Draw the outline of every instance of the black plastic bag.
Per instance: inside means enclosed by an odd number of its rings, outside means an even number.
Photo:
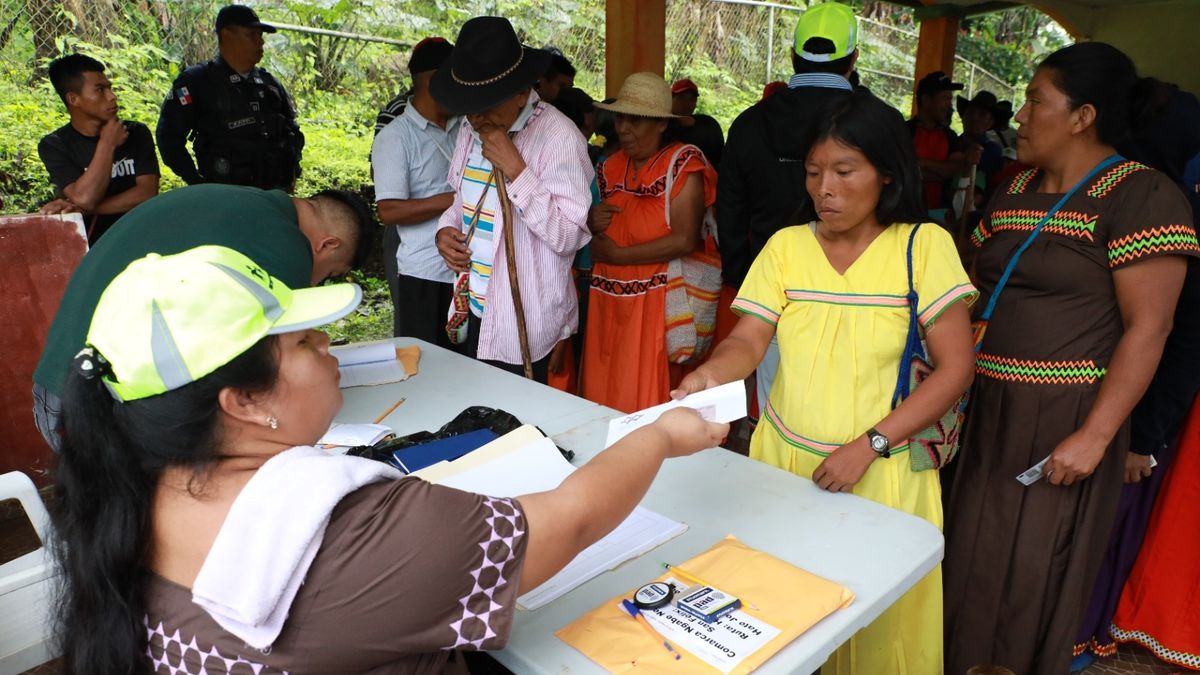
[[[434,432],[426,431],[415,432],[406,436],[383,440],[371,446],[359,446],[351,448],[346,454],[388,463],[395,451],[431,441],[447,438],[482,429],[488,429],[498,436],[502,436],[520,427],[524,424],[513,415],[505,411],[483,406],[473,406],[464,410],[453,419]],[[573,452],[559,448],[566,459],[571,460],[574,456]]]

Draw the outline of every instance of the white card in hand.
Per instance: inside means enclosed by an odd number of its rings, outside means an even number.
[[[680,400],[674,400],[622,417],[611,420],[606,441],[607,448],[633,431],[651,423],[668,410],[680,407],[694,408],[706,421],[722,423],[731,422],[747,415],[746,395],[744,382],[740,380],[692,394]]]
[[[1029,486],[1036,482],[1044,477],[1043,469],[1049,458],[1049,456],[1017,476],[1016,479],[1024,485]]]

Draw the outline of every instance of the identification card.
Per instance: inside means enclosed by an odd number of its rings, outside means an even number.
[[[1049,459],[1049,455],[1047,457],[1017,476],[1016,479],[1026,486],[1030,486],[1044,477],[1044,467]]]

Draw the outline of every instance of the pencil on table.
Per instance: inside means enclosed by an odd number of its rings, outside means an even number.
[[[374,420],[374,424],[379,424],[393,412],[402,404],[407,400],[402,397]]]

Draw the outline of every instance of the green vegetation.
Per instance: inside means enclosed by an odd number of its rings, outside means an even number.
[[[420,0],[250,0],[265,20],[386,38],[400,45],[284,30],[268,38],[265,66],[292,92],[307,141],[297,193],[308,194],[327,187],[347,188],[373,200],[368,157],[376,111],[407,84],[408,47],[430,34],[453,39],[463,21],[478,14],[508,16],[527,45],[559,47],[579,69],[575,84],[599,99],[604,95],[605,0]],[[215,50],[210,23],[222,0],[103,0],[0,0],[0,213],[32,212],[53,196],[35,148],[40,137],[67,122],[65,110],[43,75],[47,61],[62,52],[81,51],[104,61],[119,96],[123,117],[155,127],[159,105],[183,65],[209,59]],[[702,88],[699,110],[715,117],[725,126],[760,97],[770,52],[770,79],[785,79],[791,70],[788,52],[797,13],[778,8],[771,30],[768,9],[698,0],[667,0],[667,77],[692,77]],[[960,53],[1016,86],[1028,78],[1037,55],[1059,45],[1057,34],[1046,29],[1048,18],[1024,8],[968,20],[960,40]],[[379,259],[352,278],[364,287],[366,299],[359,311],[334,326],[333,337],[372,339],[391,335],[391,306]],[[864,27],[862,65],[884,73],[910,74],[916,38],[909,34]],[[866,17],[914,31],[912,11],[876,0],[852,1]],[[864,72],[864,83],[893,104],[906,111],[911,82]],[[162,190],[178,187],[183,183],[163,166]],[[804,0],[782,0],[801,8]]]

